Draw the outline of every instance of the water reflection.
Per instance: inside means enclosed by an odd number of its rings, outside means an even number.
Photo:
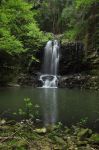
[[[53,88],[52,89],[46,88],[44,88],[42,94],[43,92],[42,96],[44,104],[43,102],[43,111],[44,123],[45,125],[50,124],[55,124],[57,120],[57,113],[58,115],[57,110],[57,90]]]
[[[10,112],[15,112],[20,108],[24,109],[24,98],[29,97],[31,100],[34,107],[37,103],[40,107],[39,109],[40,119],[46,124],[50,123],[53,124],[60,121],[64,124],[68,126],[74,124],[87,117],[88,117],[88,126],[91,127],[99,120],[99,91],[95,92],[96,91],[92,91],[94,92],[86,90],[81,91],[77,89],[70,90],[68,89],[63,89],[55,88],[57,89],[51,88],[46,89],[44,88],[39,88],[35,89],[30,87],[24,87],[26,88],[20,87],[22,88],[18,88],[14,87],[16,88],[4,88],[0,89],[0,114],[8,109],[12,111]],[[14,116],[10,116],[12,120]],[[6,117],[7,118],[8,117],[8,113]]]

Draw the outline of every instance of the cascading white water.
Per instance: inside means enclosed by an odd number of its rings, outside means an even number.
[[[45,88],[57,88],[58,80],[57,75],[58,71],[59,57],[59,44],[57,40],[51,41],[52,40],[48,41],[45,47],[44,57],[43,72],[43,73],[40,77],[41,82],[42,81],[44,89]]]
[[[44,62],[42,68],[42,75],[40,77],[41,82],[42,80],[43,86],[41,86],[45,89],[43,89],[44,91],[43,95],[44,107],[43,109],[44,113],[44,123],[45,125],[52,124],[56,123],[58,113],[57,110],[57,90],[54,88],[57,88],[58,84],[58,80],[57,76],[58,72],[59,56],[59,44],[57,40],[51,41],[52,40],[48,41],[45,47],[44,54]],[[55,89],[50,89],[50,90],[47,88],[53,88]],[[47,98],[50,97],[50,99]]]

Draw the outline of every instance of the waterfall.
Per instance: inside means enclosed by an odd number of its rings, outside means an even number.
[[[58,79],[57,75],[58,73],[59,57],[59,44],[57,40],[51,41],[52,40],[48,41],[45,47],[44,52],[44,61],[42,67],[42,73],[40,77],[40,81],[41,80],[43,84],[42,88],[44,88],[43,91],[43,97],[44,105],[43,109],[44,113],[44,125],[53,124],[55,124],[57,120],[57,114],[58,116],[57,107],[57,90],[54,88],[57,88],[58,84]],[[50,89],[49,91],[49,88],[53,88],[55,89]],[[49,97],[51,98],[48,98]]]
[[[58,71],[59,57],[59,44],[57,40],[51,41],[52,40],[48,41],[45,47],[44,54],[44,61],[42,71],[42,75],[40,76],[40,80],[41,80],[43,84],[43,88],[57,88],[58,80],[57,75]]]

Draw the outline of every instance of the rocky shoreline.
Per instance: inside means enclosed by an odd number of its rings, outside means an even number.
[[[50,125],[43,127],[38,127],[38,125],[35,125],[31,120],[27,120],[19,122],[10,121],[8,122],[3,119],[1,120],[0,121],[0,149],[3,150],[10,150],[14,149],[27,150],[99,150],[99,134],[85,127],[78,123],[77,125],[73,125],[70,127],[63,126],[61,123],[57,123],[56,125]]]
[[[92,90],[90,89],[97,90],[99,89],[99,77],[97,76],[86,75],[80,74],[72,74],[74,75],[69,75],[60,77],[59,83],[59,87],[62,88],[76,88],[85,89],[89,89]]]
[[[99,90],[99,78],[98,76],[94,76],[85,74],[81,74],[79,73],[77,74],[73,74],[61,76],[58,76],[59,81],[58,86],[60,88],[77,88],[82,89]],[[41,87],[42,85],[41,81],[39,81],[39,75],[37,74],[33,75],[34,76],[30,75],[21,75],[18,79],[18,80],[17,84],[21,86],[31,86],[35,88],[37,87]],[[13,87],[13,84],[12,85]]]

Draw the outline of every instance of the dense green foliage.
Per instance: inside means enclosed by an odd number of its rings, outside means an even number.
[[[19,53],[26,50],[31,49],[35,47],[39,47],[41,43],[48,40],[47,38],[47,34],[46,37],[42,31],[41,32],[36,21],[34,18],[34,17],[36,14],[36,12],[32,10],[31,12],[32,5],[28,3],[23,0],[16,0],[18,1],[12,0],[3,0],[1,1],[0,10],[0,51],[2,50],[7,52],[10,53]]]
[[[61,17],[61,16],[63,9],[65,6],[67,2],[67,0],[44,0],[41,5],[39,10],[38,11],[38,21],[41,26],[42,30],[44,30],[52,32],[55,34],[57,34],[63,32],[64,26],[64,22]],[[40,18],[42,19],[39,19]]]
[[[20,53],[18,52],[26,51],[29,49],[34,49],[39,47],[42,43],[47,41],[51,36],[50,34],[44,34],[44,32],[42,31],[48,32],[52,32],[55,34],[64,34],[64,39],[73,40],[78,39],[85,39],[86,34],[89,32],[91,26],[93,25],[95,30],[96,24],[96,19],[98,16],[98,1],[96,0],[49,0],[40,0],[42,1],[36,0],[16,0],[18,1],[12,0],[1,0],[0,11],[0,50],[4,50],[10,53],[15,52]],[[93,24],[94,21],[95,27]]]
[[[14,112],[13,115],[17,115],[18,117],[18,114],[21,118],[27,120],[25,119],[29,119],[33,121],[37,121],[35,120],[39,118],[39,105],[36,104],[34,107],[33,105],[30,98],[25,98],[24,101],[24,109],[20,108],[19,107],[18,112]]]
[[[97,50],[99,46],[97,43],[99,43],[98,40],[98,30],[99,32],[98,23],[99,16],[98,12],[99,6],[99,2],[96,0],[49,0],[45,0],[39,1],[39,3],[34,0],[31,0],[31,2],[35,2],[35,6],[37,7],[34,7],[37,13],[36,20],[37,20],[39,24],[41,29],[45,31],[52,32],[55,34],[63,34],[63,40],[66,41],[83,40],[83,41],[86,45],[87,48],[90,48],[90,44],[92,49],[94,46]],[[91,36],[90,33],[93,33]]]
[[[78,39],[78,40],[84,37],[88,31],[91,25],[90,23],[91,23],[90,19],[92,16],[93,14],[94,23],[96,26],[96,20],[95,15],[98,15],[98,11],[97,13],[98,8],[98,4],[97,0],[74,0],[72,4],[68,5],[66,5],[62,12],[62,20],[66,20],[65,24],[66,24],[65,34],[65,38],[70,39],[68,40],[73,40]]]

